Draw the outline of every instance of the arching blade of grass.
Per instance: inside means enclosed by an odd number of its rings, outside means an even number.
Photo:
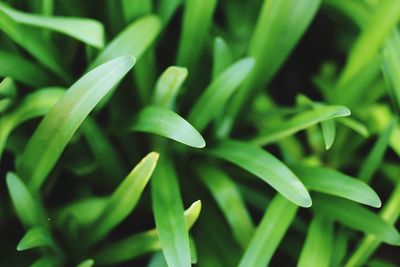
[[[349,109],[343,106],[319,106],[312,110],[301,113],[284,122],[283,121],[275,125],[268,128],[264,128],[262,133],[258,136],[252,139],[251,142],[258,145],[265,145],[271,143],[305,129],[311,126],[324,121],[339,117],[349,116],[351,113]]]
[[[247,104],[254,94],[257,88],[262,88],[267,84],[280,68],[302,36],[311,22],[317,11],[321,2],[320,0],[292,1],[264,0],[254,31],[250,40],[247,55],[255,59],[256,63],[253,70],[244,84],[232,100],[227,111],[224,125],[228,124],[226,135],[232,127],[234,121],[241,110]]]
[[[333,224],[331,220],[317,214],[315,214],[308,229],[307,236],[303,247],[300,256],[299,260],[297,264],[298,267],[307,267],[311,266],[328,267],[330,266],[331,254],[333,239]]]
[[[202,53],[208,37],[208,33],[209,29],[217,2],[216,0],[191,0],[187,1],[184,1],[184,7],[182,27],[177,59],[177,65],[183,66],[188,68],[191,73],[194,70]]]
[[[98,21],[92,19],[82,18],[66,17],[44,16],[22,12],[14,9],[4,4],[0,3],[0,9],[17,22],[26,25],[48,29],[60,32],[97,48],[102,48],[104,44],[104,29],[102,24]]]
[[[204,164],[196,169],[197,174],[201,177],[201,179],[210,191],[214,198],[229,224],[235,238],[238,243],[243,247],[247,245],[254,231],[254,226],[250,215],[247,210],[239,191],[236,186],[226,174],[218,168]]]
[[[48,232],[41,227],[37,226],[32,228],[28,230],[17,246],[17,250],[20,251],[29,250],[29,249],[41,247],[46,246],[56,249],[52,239],[49,237]]]
[[[153,15],[149,15],[142,18],[131,23],[108,44],[106,46],[90,66],[93,68],[108,61],[121,56],[128,55],[134,56],[138,61],[148,47],[152,44],[159,33],[161,28],[161,24],[159,18]]]
[[[244,58],[234,63],[217,76],[205,90],[192,109],[187,119],[201,132],[205,129],[210,122],[223,111],[225,105],[228,100],[246,78],[252,69],[254,64],[254,60],[250,58]]]
[[[184,267],[191,266],[191,259],[190,252],[188,231],[185,225],[183,205],[177,177],[169,157],[165,154],[161,154],[160,163],[154,174],[151,184],[151,188],[152,204],[158,237],[159,237],[164,255],[169,266]]]
[[[0,118],[0,159],[7,141],[8,137],[12,130],[24,122],[28,120],[36,117],[45,115],[49,111],[65,92],[65,90],[58,88],[44,88],[37,91],[26,96],[21,102],[18,107],[1,117]]]
[[[363,266],[371,255],[377,250],[381,243],[381,241],[375,236],[371,235],[367,235],[367,236],[363,238],[361,242],[344,267],[350,267]],[[400,183],[398,183],[384,207],[381,212],[380,215],[384,220],[391,224],[395,224],[400,216],[400,205],[398,204],[400,200]]]
[[[369,153],[366,159],[361,166],[361,168],[357,176],[358,178],[367,183],[369,183],[381,163],[388,146],[392,133],[397,123],[397,119],[393,119],[388,125],[384,131],[380,134],[378,139]]]
[[[27,85],[34,87],[41,87],[50,84],[55,80],[48,73],[39,66],[28,60],[15,54],[8,52],[4,51],[0,51],[1,64],[0,65],[0,76],[4,77],[8,76],[12,78],[17,81],[21,82]]]
[[[238,266],[241,267],[246,267],[250,266],[255,267],[262,267],[267,266],[288,229],[294,218],[297,210],[297,206],[293,204],[278,194],[277,194],[270,203],[264,215],[242,257]]]
[[[185,81],[187,77],[188,73],[187,69],[182,67],[171,66],[166,69],[161,75],[158,80],[156,84],[153,99],[153,104],[159,105],[173,109],[174,104],[175,100],[182,85]]]
[[[115,264],[133,259],[142,255],[153,252],[161,250],[161,244],[157,234],[157,229],[154,229],[141,233],[133,235],[124,239],[111,244],[100,250],[95,254],[94,258],[97,263],[106,265]],[[188,230],[193,226],[199,215],[201,210],[201,202],[196,200],[184,213],[185,222]]]
[[[395,0],[382,0],[374,12],[363,29],[361,34],[355,42],[352,48],[347,62],[338,82],[337,86],[338,94],[343,93],[343,84],[352,79],[360,72],[364,66],[373,59],[377,53],[379,48],[381,47],[391,31],[395,28],[400,18],[400,2]]]
[[[93,225],[87,228],[88,233],[86,237],[89,245],[93,244],[102,239],[110,231],[132,212],[136,205],[156,166],[159,155],[153,151],[145,157],[139,164],[138,163],[113,193],[107,202],[105,208]]]
[[[9,172],[7,175],[6,179],[8,190],[10,194],[11,199],[17,214],[19,218],[22,223],[27,229],[34,226],[41,226],[45,222],[44,215],[43,211],[40,205],[34,198],[25,185],[16,174]]]
[[[379,197],[372,188],[365,183],[354,178],[332,169],[320,167],[311,167],[303,165],[290,166],[291,168],[304,184],[307,189],[341,197],[370,206],[379,208],[381,204]]]
[[[46,178],[48,174],[54,166],[64,149],[75,132],[83,121],[100,100],[121,80],[134,64],[134,59],[129,56],[123,56],[106,63],[89,72],[76,82],[61,98],[46,115],[31,138],[25,150],[17,167],[18,172],[34,191],[39,190]]]
[[[214,39],[213,50],[213,61],[212,74],[212,78],[214,79],[224,70],[233,63],[233,56],[227,43],[221,37],[217,37]]]
[[[0,10],[0,30],[2,31],[11,39],[30,53],[34,58],[40,62],[50,70],[65,80],[68,79],[68,76],[63,68],[59,57],[57,54],[56,48],[53,43],[45,41],[42,37],[39,32],[33,29],[23,25],[20,25],[7,15],[4,11]]]
[[[348,200],[324,195],[318,195],[313,197],[314,199],[314,203],[313,208],[320,213],[350,228],[364,232],[375,236],[380,240],[386,243],[394,245],[400,245],[400,234],[394,226],[385,221],[376,214],[361,206]]]
[[[310,207],[312,203],[309,193],[301,182],[289,168],[271,154],[261,148],[239,141],[227,140],[220,143],[214,148],[208,151],[208,153],[217,157],[228,161],[244,169],[258,177],[270,185],[282,195],[297,205],[304,207]]]
[[[174,112],[168,109],[162,107],[156,106],[150,106],[141,111],[138,116],[131,129],[137,131],[148,132],[163,136],[184,144],[193,147],[197,148],[201,148],[205,147],[205,142],[203,138],[197,130],[183,118]]]

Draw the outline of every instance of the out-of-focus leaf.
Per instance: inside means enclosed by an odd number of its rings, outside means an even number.
[[[25,185],[15,173],[9,172],[7,175],[6,179],[8,190],[10,194],[13,205],[20,220],[25,227],[28,228],[35,226],[39,226],[43,225],[44,219],[44,214],[42,209],[40,205],[34,198],[31,194],[28,189]]]
[[[0,57],[1,61],[0,68],[0,76],[4,77],[8,76],[12,78],[17,81],[21,82],[27,85],[35,87],[40,87],[51,83],[54,79],[44,70],[39,66],[36,65],[32,62],[24,58],[12,53],[4,51],[0,51]]]
[[[291,166],[291,168],[304,184],[307,189],[341,197],[377,208],[381,206],[381,202],[379,197],[372,188],[365,183],[355,178],[351,177],[333,169],[318,167],[313,167],[302,165]]]
[[[211,121],[222,112],[228,100],[245,79],[252,69],[254,64],[254,60],[250,58],[245,58],[236,62],[229,67],[216,77],[206,89],[194,106],[189,114],[188,119],[200,132],[204,130]]]
[[[18,172],[33,190],[38,190],[55,164],[74,133],[86,117],[95,106],[112,88],[117,83],[121,80],[134,64],[134,58],[127,56],[123,56],[106,63],[89,72],[76,82],[61,98],[46,115],[31,138],[25,150],[17,167]]]
[[[16,97],[17,91],[14,81],[9,77],[5,77],[0,83],[0,114],[1,114],[9,108],[13,103]]]
[[[361,206],[348,200],[343,199],[326,195],[318,195],[313,197],[314,199],[314,207],[316,211],[332,219],[337,221],[350,228],[364,232],[375,236],[382,241],[389,244],[396,245],[400,245],[400,234],[394,226],[385,221],[376,214]]]
[[[154,104],[159,105],[170,108],[172,108],[178,93],[182,85],[187,78],[188,72],[186,68],[182,67],[171,66],[166,69],[159,78],[156,84],[155,89],[153,101]]]
[[[358,174],[358,178],[367,183],[369,183],[372,178],[375,171],[377,170],[381,163],[388,146],[393,131],[397,123],[397,119],[392,119],[392,120],[383,132],[380,134],[378,139],[369,153],[366,159],[361,166],[361,168]]]
[[[205,142],[203,138],[197,130],[193,126],[180,116],[174,112],[166,108],[161,107],[157,106],[150,106],[141,111],[133,125],[130,128],[135,131],[148,132],[163,136],[184,144],[193,147],[197,148],[201,148],[205,147]]]
[[[38,226],[33,228],[29,229],[21,240],[18,244],[17,249],[19,251],[21,251],[44,246],[54,247],[54,244],[52,240],[49,236],[49,235],[48,231],[44,230],[43,227]]]
[[[213,54],[213,62],[212,77],[213,79],[217,77],[221,72],[233,63],[233,56],[226,42],[221,37],[217,37],[214,39]]]
[[[161,26],[160,20],[156,16],[150,15],[134,21],[130,24],[109,43],[94,61],[91,65],[91,68],[93,68],[108,61],[116,58],[121,56],[128,55],[134,56],[138,61],[145,51],[153,42],[160,32]]]
[[[111,244],[97,252],[94,257],[97,263],[102,264],[114,264],[130,260],[140,256],[144,254],[152,252],[161,250],[161,244],[157,234],[157,229],[153,229],[142,233],[136,234],[124,239]],[[186,225],[188,230],[192,227],[194,223],[197,219],[200,213],[201,207],[201,201],[196,201],[184,212],[184,216]]]
[[[336,121],[344,125],[350,129],[351,129],[359,134],[364,137],[368,137],[369,133],[369,132],[366,126],[363,124],[349,117],[341,117],[343,118],[338,118]]]
[[[164,255],[169,266],[184,267],[191,266],[191,262],[188,231],[185,225],[183,206],[177,176],[169,157],[165,154],[162,153],[158,167],[155,172],[151,184],[152,203],[157,231],[161,244]]]
[[[321,122],[321,127],[324,139],[326,151],[332,147],[335,137],[336,131],[336,126],[334,121],[332,120],[329,120]]]
[[[216,0],[190,0],[188,1],[184,1],[184,7],[182,29],[178,51],[177,60],[178,65],[186,67],[191,71],[195,68],[202,53],[208,37],[208,32],[217,2]]]
[[[319,106],[310,111],[306,111],[295,116],[288,120],[278,123],[274,126],[268,128],[264,128],[262,133],[256,137],[251,140],[254,144],[263,145],[271,143],[283,138],[294,134],[311,126],[321,122],[333,119],[339,117],[349,116],[351,113],[349,109],[343,106]]]
[[[297,205],[304,207],[310,207],[312,203],[309,193],[301,182],[289,168],[271,154],[261,148],[239,141],[227,140],[220,143],[214,148],[208,151],[210,154],[235,164],[260,178],[271,186],[281,194]]]
[[[246,267],[250,266],[255,267],[262,267],[267,266],[293,220],[297,210],[297,206],[285,199],[281,195],[277,194],[270,203],[264,215],[242,257],[238,266],[241,267]]]
[[[169,22],[171,18],[182,3],[184,1],[180,0],[166,0],[159,2],[158,15],[159,13],[160,17],[164,24],[165,25]]]
[[[45,16],[27,13],[16,10],[4,4],[0,3],[0,9],[13,19],[14,21],[31,26],[54,30],[70,36],[87,44],[98,48],[102,48],[104,44],[104,29],[102,24],[98,21],[92,19],[84,18],[65,17]]]
[[[123,181],[114,192],[109,199],[104,209],[97,220],[92,225],[87,228],[88,233],[86,237],[88,244],[93,244],[102,238],[132,212],[136,205],[156,166],[159,155],[154,152],[149,154],[138,163]]]
[[[90,267],[94,266],[95,262],[93,259],[89,259],[85,260],[78,264],[76,267]]]
[[[224,172],[215,167],[203,164],[199,167],[196,170],[201,179],[210,191],[224,215],[230,226],[237,242],[242,246],[245,247],[250,239],[254,231],[254,226],[250,215],[247,210],[239,191],[236,186]]]
[[[297,266],[300,267],[307,267],[311,266],[330,267],[331,251],[333,239],[333,225],[332,221],[316,214],[313,219],[310,225],[308,230],[306,239],[302,250],[300,256]]]

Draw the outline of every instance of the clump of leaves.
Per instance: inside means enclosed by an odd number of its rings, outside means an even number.
[[[400,262],[391,252],[400,242],[397,222],[400,215],[400,126],[397,119],[400,109],[400,39],[397,26],[400,19],[400,1],[396,0],[266,0],[244,1],[188,0],[129,0],[107,1],[2,0],[0,4],[0,171],[3,183],[0,199],[0,266],[192,266],[306,266],[397,266]],[[315,32],[314,27],[321,24],[333,32]],[[320,45],[330,53],[313,55]]]

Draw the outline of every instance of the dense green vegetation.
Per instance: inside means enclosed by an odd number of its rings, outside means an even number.
[[[400,109],[400,0],[106,0],[100,1],[0,0],[0,266],[150,266],[186,267],[195,264],[202,267],[325,266],[400,266],[398,253],[400,204],[400,125],[397,119]]]

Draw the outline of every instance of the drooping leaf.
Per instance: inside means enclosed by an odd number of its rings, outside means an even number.
[[[236,186],[224,172],[217,168],[210,165],[203,164],[195,170],[205,185],[207,186],[224,215],[230,226],[237,242],[242,246],[245,247],[250,239],[254,231],[254,226],[250,215],[247,210],[239,191]]]
[[[194,106],[189,114],[188,119],[200,132],[204,130],[210,122],[212,120],[221,113],[225,105],[228,100],[245,79],[252,69],[254,64],[254,60],[250,58],[245,58],[236,62],[229,67],[216,77],[206,89]]]
[[[351,113],[349,109],[343,106],[321,106],[315,108],[312,110],[301,113],[295,116],[290,119],[275,125],[268,128],[263,129],[263,133],[256,137],[251,140],[254,144],[263,145],[271,143],[283,138],[294,134],[299,131],[303,130],[315,124],[335,118],[340,117],[349,116]]]
[[[243,255],[238,266],[241,267],[246,267],[250,266],[255,267],[262,267],[267,266],[293,220],[297,210],[297,206],[285,199],[281,195],[277,194],[270,203],[260,223],[257,227],[250,242]]]
[[[38,190],[55,164],[74,133],[78,128],[85,118],[95,106],[112,88],[117,83],[121,80],[134,64],[134,59],[129,56],[123,56],[106,63],[89,72],[76,82],[61,98],[46,115],[31,138],[21,158],[20,163],[17,167],[18,172],[33,190]]]
[[[350,129],[351,129],[359,134],[364,137],[368,137],[369,133],[369,132],[366,126],[363,124],[349,117],[340,117],[342,118],[338,118],[337,121],[338,122],[344,125]]]
[[[364,232],[375,236],[382,241],[389,244],[396,245],[400,245],[400,234],[394,226],[385,221],[376,214],[361,206],[348,200],[343,199],[326,195],[318,195],[313,197],[314,199],[314,203],[313,208],[325,216],[337,221],[350,228]]]
[[[335,138],[336,130],[336,126],[334,121],[332,120],[329,120],[321,122],[321,127],[324,139],[325,145],[325,149],[327,150],[331,148],[333,144]]]
[[[355,178],[351,177],[333,169],[318,167],[313,167],[302,165],[291,166],[291,168],[304,184],[307,189],[341,197],[374,207],[381,207],[381,202],[379,197],[372,188],[365,183]]]
[[[149,106],[140,112],[136,120],[130,128],[135,131],[148,132],[163,136],[184,144],[193,147],[197,148],[201,148],[205,147],[205,142],[203,138],[197,130],[193,126],[180,116],[174,112],[166,108],[161,107],[157,106]]]
[[[307,267],[311,266],[328,267],[330,266],[332,244],[333,240],[333,225],[332,221],[316,214],[310,224],[305,242],[301,252],[297,267]]]
[[[92,19],[84,18],[64,17],[46,16],[27,13],[16,10],[2,3],[0,5],[0,9],[13,19],[14,21],[31,26],[54,30],[70,36],[87,44],[98,48],[102,48],[104,44],[104,29],[102,24],[98,21]]]
[[[157,232],[165,258],[169,266],[183,267],[187,267],[191,266],[191,259],[190,252],[188,231],[185,225],[183,206],[177,177],[169,157],[165,154],[161,154],[160,162],[154,174],[151,184],[151,188],[152,204],[155,220]]]
[[[227,140],[220,143],[214,148],[207,152],[217,157],[228,161],[244,169],[258,177],[270,185],[281,194],[297,205],[304,207],[311,207],[312,202],[309,194],[302,183],[288,167],[271,154],[261,148],[239,141]]]
[[[109,198],[103,211],[95,222],[87,228],[88,233],[86,237],[88,244],[93,244],[104,237],[110,231],[129,215],[135,207],[156,166],[159,155],[153,152],[144,157],[141,162],[137,164]]]

